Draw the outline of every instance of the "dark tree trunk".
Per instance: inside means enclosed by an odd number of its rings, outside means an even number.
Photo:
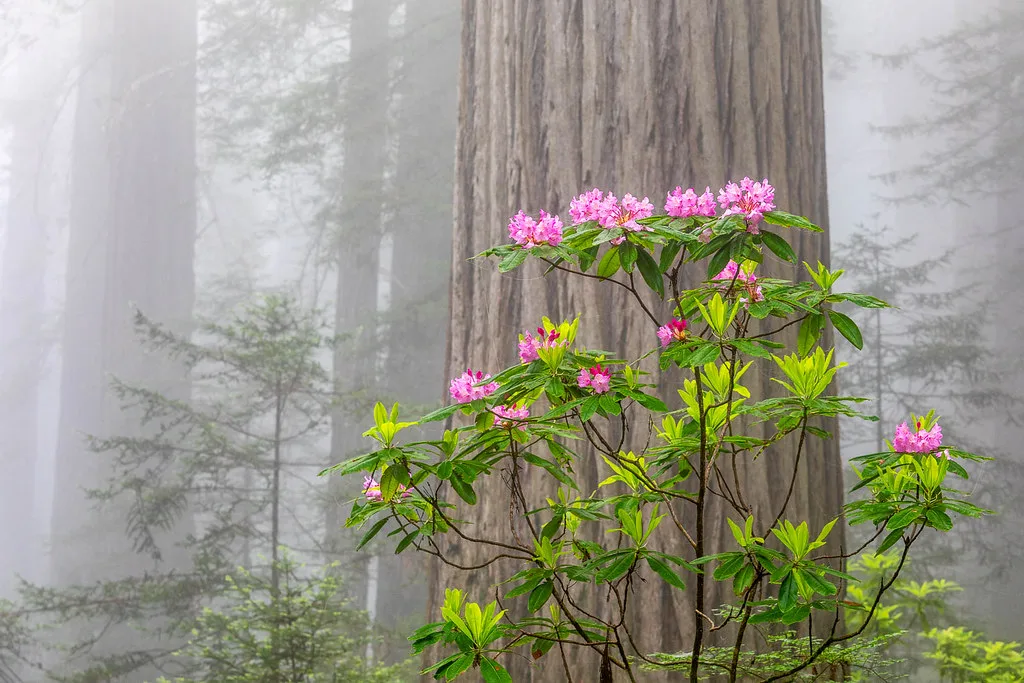
[[[386,393],[404,406],[403,415],[421,414],[438,401],[438,388],[443,384],[453,215],[452,211],[458,58],[459,0],[417,0],[407,3],[404,34],[400,45],[402,61],[396,85],[398,153],[393,190],[393,210],[386,229],[394,239],[389,281],[391,306],[385,321],[387,332]],[[424,557],[409,551],[397,557],[382,557],[382,583],[392,587],[380,596],[380,614],[403,618],[422,613],[426,577]]]
[[[354,0],[350,19],[351,49],[344,103],[344,154],[341,185],[340,220],[337,230],[337,273],[335,333],[344,337],[334,356],[335,382],[339,393],[356,399],[355,406],[365,404],[377,378],[377,306],[384,172],[386,160],[385,141],[389,94],[388,36],[390,3],[373,0]],[[369,447],[362,437],[369,409],[352,411],[347,404],[332,418],[331,462],[340,462]],[[338,476],[329,480],[330,501],[327,510],[327,551],[333,555],[345,551],[341,529],[346,498],[352,494]]]
[[[729,178],[768,177],[777,188],[777,205],[823,224],[827,221],[819,2],[815,0],[749,2],[701,1],[580,0],[555,3],[464,0],[456,164],[455,221],[448,371],[451,377],[470,367],[492,373],[516,361],[515,333],[537,326],[542,315],[569,317],[582,312],[581,343],[635,357],[656,345],[655,329],[619,291],[587,281],[540,277],[539,268],[500,276],[493,264],[466,261],[487,247],[507,240],[507,218],[521,208],[533,213],[542,208],[565,215],[571,197],[594,186],[649,197],[660,208],[666,191],[678,185],[716,188]],[[684,594],[656,580],[641,585],[632,599],[635,635],[643,652],[679,652],[691,648],[694,580]],[[813,442],[803,455],[788,519],[808,519],[814,530],[839,514],[842,500],[841,467],[836,443]],[[761,518],[773,519],[785,497],[796,447],[740,468],[747,500]],[[468,587],[472,600],[492,600],[498,572],[492,569],[464,574],[440,566],[431,580],[432,618],[448,586]],[[480,494],[474,521],[494,534],[509,526],[508,491],[497,475]],[[555,650],[531,678],[525,658],[508,658],[514,680],[564,680]],[[801,260],[828,262],[829,246],[826,236],[790,233]],[[708,508],[708,554],[732,544],[721,506]],[[577,681],[598,680],[598,662],[590,653],[579,653],[570,664]],[[582,491],[593,490],[602,476],[592,457],[578,465]],[[475,564],[478,548],[452,542],[446,551],[461,564]],[[658,541],[663,549],[693,558],[690,548],[667,534]],[[550,488],[550,477],[534,477],[523,488],[540,492]],[[706,600],[709,610],[731,598],[709,587]],[[755,396],[768,390],[767,377],[746,377]],[[589,605],[607,612],[604,596],[591,593]],[[798,278],[798,270],[775,264],[772,272]],[[669,305],[653,301],[661,318],[669,317]],[[653,361],[646,368],[659,376]]]

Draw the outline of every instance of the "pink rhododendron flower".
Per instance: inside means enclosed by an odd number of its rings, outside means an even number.
[[[531,334],[521,335],[518,347],[519,356],[522,363],[529,363],[539,358],[537,351],[541,342]]]
[[[761,220],[764,213],[775,209],[774,200],[774,188],[769,184],[767,178],[760,182],[755,182],[746,176],[739,184],[731,182],[719,191],[719,202],[724,211],[723,216],[742,214],[746,220],[748,232],[755,234],[759,234],[758,224]]]
[[[479,386],[473,386],[481,383],[490,378],[490,374],[486,375],[479,371],[474,374],[471,370],[467,369],[466,373],[451,381],[449,390],[452,397],[457,403],[465,403],[484,398],[494,393],[498,388],[498,383],[492,382]]]
[[[375,502],[379,502],[383,499],[379,484],[376,480],[368,476],[364,476],[364,484],[362,490],[367,500]]]
[[[523,363],[528,363],[539,358],[538,350],[542,349],[549,349],[565,342],[559,341],[560,333],[554,329],[546,333],[543,327],[538,327],[536,337],[527,332],[520,336],[519,347],[519,357]]]
[[[557,215],[551,215],[541,210],[539,216],[539,220],[535,220],[530,216],[521,211],[511,218],[508,226],[510,238],[518,244],[528,249],[541,245],[557,246],[562,240],[562,223]]]
[[[622,229],[635,232],[642,231],[651,231],[651,228],[640,225],[636,221],[653,215],[654,207],[646,196],[641,200],[628,193],[620,200],[612,193],[605,194],[600,190],[595,188],[589,192],[580,195],[573,199],[570,205],[570,213],[575,223],[594,220],[606,229]],[[610,241],[614,244],[621,244],[625,237],[617,237]]]
[[[722,280],[731,281],[735,279],[742,282],[745,281],[745,275],[740,272],[739,264],[735,260],[730,260],[723,270],[711,279],[717,281]]]
[[[669,216],[678,217],[703,216],[708,217],[714,217],[717,209],[714,195],[708,186],[702,195],[698,196],[692,187],[683,192],[681,187],[677,186],[674,191],[670,192],[666,197],[665,210]]]
[[[685,332],[687,328],[687,320],[674,319],[662,326],[658,329],[657,334],[663,347],[667,346],[673,341],[682,341],[685,337]]]
[[[595,394],[601,394],[609,391],[611,373],[609,369],[603,368],[598,364],[590,368],[582,368],[577,379],[578,385],[581,388],[591,387]]]
[[[512,428],[520,426],[525,423],[523,421],[530,417],[529,408],[524,406],[519,408],[501,405],[494,407],[493,412],[501,419],[500,426],[507,428]]]
[[[734,282],[741,284],[747,293],[747,297],[740,297],[741,302],[749,305],[749,302],[759,302],[765,300],[761,286],[756,284],[757,276],[752,272],[745,272],[736,261],[730,260],[723,270],[713,277],[712,280],[726,282],[720,288],[723,292],[727,292]]]
[[[575,224],[581,223],[593,220],[597,220],[597,207],[603,199],[603,192],[597,188],[573,198],[570,204],[570,215]]]
[[[938,449],[942,443],[942,433],[940,425],[936,424],[929,430],[924,430],[922,424],[919,420],[916,425],[917,431],[911,432],[906,421],[896,428],[893,440],[893,448],[895,452],[906,453],[926,453]]]

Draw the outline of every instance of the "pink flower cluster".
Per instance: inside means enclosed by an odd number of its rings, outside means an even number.
[[[893,443],[894,452],[905,453],[926,453],[931,452],[942,446],[942,433],[940,425],[936,424],[929,430],[922,429],[923,425],[920,420],[916,423],[917,431],[911,432],[906,421],[896,428]]]
[[[634,232],[651,231],[650,227],[641,225],[635,221],[653,216],[654,207],[647,197],[640,200],[628,193],[623,196],[620,202],[612,192],[606,195],[595,187],[592,191],[576,196],[570,204],[570,214],[576,224],[588,221],[597,221],[604,229],[621,229]],[[619,237],[611,240],[613,244],[621,244],[625,238]]]
[[[562,240],[562,223],[557,215],[551,215],[541,209],[538,221],[521,210],[511,218],[508,226],[510,238],[518,244],[528,249],[541,245],[557,246]]]
[[[677,186],[674,191],[670,192],[666,197],[665,210],[667,215],[675,217],[687,217],[696,216],[715,217],[717,208],[715,198],[709,187],[699,197],[692,187],[683,192],[681,187]]]
[[[758,224],[761,220],[764,213],[775,209],[774,200],[774,187],[769,184],[767,178],[760,182],[755,182],[746,176],[740,183],[729,182],[719,193],[719,203],[724,210],[723,216],[741,214],[745,217],[748,233],[759,234]]]
[[[499,385],[495,382],[481,384],[491,377],[479,371],[474,373],[468,368],[465,373],[459,377],[452,380],[449,389],[451,397],[458,403],[466,403],[489,396],[497,390]],[[483,386],[474,386],[479,384]]]
[[[362,491],[369,502],[381,502],[383,498],[379,483],[373,478],[368,476],[364,476],[364,483]],[[398,486],[397,492],[402,498],[406,498],[413,493],[403,485]]]
[[[749,297],[751,302],[759,302],[764,301],[764,297],[762,287],[756,284],[757,278],[753,272],[747,273],[742,270],[737,262],[730,260],[724,269],[712,278],[712,280],[719,281],[725,281],[727,284],[722,287],[722,291],[727,291],[734,281],[742,284],[747,291]],[[741,297],[740,300],[743,304],[748,302],[747,297]]]
[[[681,341],[685,339],[687,326],[687,320],[674,319],[669,322],[658,329],[657,334],[663,347],[667,347],[672,341]]]
[[[501,405],[494,407],[493,411],[501,420],[501,426],[507,428],[512,428],[521,426],[530,415],[529,408],[524,406],[519,408]]]
[[[519,357],[523,363],[528,363],[539,358],[538,350],[542,348],[552,348],[562,342],[558,342],[561,333],[553,329],[546,334],[543,327],[538,327],[536,337],[528,333],[524,333],[521,338],[519,344]]]
[[[601,394],[609,391],[611,374],[610,370],[606,368],[602,368],[600,363],[588,369],[586,368],[581,368],[577,381],[579,387],[584,388],[588,387],[592,389],[595,394]]]

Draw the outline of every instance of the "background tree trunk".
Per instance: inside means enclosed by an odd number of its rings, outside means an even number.
[[[111,377],[179,399],[188,399],[190,385],[180,365],[141,348],[134,329],[134,308],[180,334],[190,331],[194,296],[193,254],[196,230],[195,139],[197,14],[195,0],[116,0],[87,6],[73,150],[72,199],[62,377],[61,420],[56,466],[52,560],[54,584],[59,587],[121,579],[153,568],[154,559],[135,553],[125,534],[125,507],[116,500],[97,510],[84,489],[105,485],[110,472],[104,463],[110,455],[87,452],[83,435],[139,435],[139,414],[123,408],[107,386]],[[184,552],[174,546],[187,532],[191,520],[187,517],[160,539],[161,569],[185,567]],[[138,633],[112,630],[93,654],[121,652],[138,643]],[[155,672],[134,672],[141,678]]]
[[[337,244],[337,264],[335,333],[344,336],[334,355],[334,372],[337,391],[351,401],[332,417],[331,462],[340,462],[357,454],[368,442],[362,437],[369,408],[354,410],[369,401],[377,381],[378,325],[377,312],[384,174],[387,156],[385,149],[389,95],[389,29],[390,3],[373,0],[354,0],[350,19],[351,55],[347,69],[344,108],[344,150]],[[330,555],[346,552],[343,524],[349,500],[356,491],[347,488],[340,477],[330,477],[326,521],[326,548]],[[360,594],[361,586],[352,586],[354,595]]]
[[[438,399],[438,387],[443,384],[452,234],[452,207],[458,63],[459,0],[414,0],[406,3],[405,25],[399,47],[402,61],[395,86],[396,103],[397,155],[390,216],[386,229],[394,241],[389,272],[390,310],[385,320],[387,351],[384,379],[386,395],[403,405],[403,416],[410,417],[434,409]],[[410,551],[397,556],[385,550],[382,560],[382,582],[389,588],[379,596],[380,619],[401,631],[410,617],[422,618],[426,591],[426,557]],[[424,430],[416,437],[435,438],[439,430]],[[407,642],[400,642],[398,655],[407,653]]]
[[[571,197],[594,186],[649,197],[660,211],[666,191],[678,185],[718,188],[725,180],[767,176],[776,187],[779,207],[827,223],[819,2],[815,0],[744,2],[593,0],[553,3],[464,0],[463,19],[448,372],[451,377],[470,367],[492,373],[516,361],[515,334],[536,326],[542,314],[554,318],[583,313],[579,343],[635,357],[656,345],[655,329],[619,291],[587,281],[545,277],[535,268],[500,276],[494,264],[466,261],[487,247],[507,240],[507,219],[520,208],[533,213],[542,208],[565,215]],[[694,581],[684,594],[656,580],[641,585],[632,601],[637,643],[645,651],[676,652],[690,649]],[[807,519],[815,530],[839,513],[843,498],[838,443],[813,440],[803,457],[788,518]],[[786,495],[796,448],[788,448],[741,467],[747,500],[762,518],[773,519]],[[472,600],[493,599],[497,568],[465,574],[437,565],[431,583],[431,618],[435,617],[446,586],[467,587]],[[480,493],[474,521],[494,534],[509,527],[508,492],[496,475]],[[540,662],[544,673],[527,674],[527,658],[507,658],[514,680],[564,680],[555,650]],[[790,233],[801,260],[828,262],[828,236]],[[708,508],[708,554],[732,543],[721,505]],[[595,657],[578,652],[569,666],[579,681],[598,680]],[[577,466],[584,492],[595,488],[601,475],[592,455]],[[479,560],[478,548],[450,541],[446,552],[459,563],[472,564]],[[657,543],[667,550],[691,557],[693,552],[666,534]],[[551,477],[533,477],[523,487],[529,491],[551,491]],[[768,390],[767,376],[746,377],[755,396]],[[796,268],[775,263],[768,272],[799,278]],[[711,609],[729,599],[710,587],[706,603]],[[607,613],[604,597],[594,590],[589,605]],[[656,302],[658,315],[670,317],[670,305]],[[691,270],[691,285],[704,276]],[[657,375],[656,361],[646,367]],[[674,390],[665,394],[676,405]]]
[[[39,459],[39,387],[48,346],[44,337],[45,288],[48,244],[55,232],[52,168],[52,151],[48,149],[55,121],[58,84],[66,73],[60,63],[30,74],[23,61],[19,82],[22,95],[4,122],[12,128],[10,187],[4,218],[0,288],[0,521],[0,548],[9,549],[0,560],[0,596],[11,600],[17,587],[15,573],[28,580],[39,580],[40,531],[35,510],[36,465]],[[39,48],[20,58],[38,70],[42,62]]]

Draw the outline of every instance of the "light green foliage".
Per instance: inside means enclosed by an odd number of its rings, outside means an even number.
[[[153,567],[152,559],[173,557],[176,563],[156,564],[156,569],[125,572],[121,577],[91,585],[50,588],[26,586],[17,609],[34,616],[45,625],[96,623],[97,619],[126,629],[140,629],[161,646],[139,651],[87,631],[80,642],[57,642],[58,657],[79,656],[79,671],[69,680],[86,682],[131,679],[152,662],[179,670],[188,665],[173,654],[183,630],[188,631],[200,606],[233,609],[231,601],[244,589],[257,596],[257,586],[278,579],[272,561],[281,546],[310,547],[322,540],[322,530],[286,528],[279,520],[293,515],[307,518],[323,509],[315,497],[290,495],[280,482],[283,476],[299,473],[299,461],[310,460],[307,443],[328,427],[330,411],[338,403],[328,371],[321,364],[336,340],[324,333],[315,313],[305,311],[293,299],[271,293],[239,308],[234,316],[200,324],[191,336],[176,335],[140,314],[135,321],[143,343],[151,352],[175,359],[191,374],[191,401],[171,397],[149,388],[113,379],[113,390],[125,406],[139,411],[142,423],[138,431],[89,441],[96,455],[105,458],[111,475],[103,488],[91,492],[100,504],[126,511],[126,533],[143,557],[142,567]],[[225,584],[225,577],[239,565],[253,566],[249,583]],[[181,522],[192,525],[190,533],[176,533]],[[269,558],[271,566],[260,567],[260,556]],[[217,613],[207,613],[207,626]]]
[[[373,638],[366,615],[350,607],[342,595],[338,581],[332,574],[309,573],[286,556],[278,564],[279,586],[276,591],[268,580],[241,568],[227,579],[227,591],[216,604],[224,606],[206,608],[196,621],[187,645],[177,654],[194,662],[194,670],[187,677],[159,678],[159,683],[395,683],[409,680],[409,672],[400,666],[387,667],[367,665],[364,657],[366,646]]]
[[[935,660],[944,681],[956,683],[1016,683],[1024,679],[1024,650],[1018,642],[986,641],[977,634],[960,627],[951,627],[943,629],[932,629],[925,633],[924,637],[934,642],[935,650],[924,655]]]

